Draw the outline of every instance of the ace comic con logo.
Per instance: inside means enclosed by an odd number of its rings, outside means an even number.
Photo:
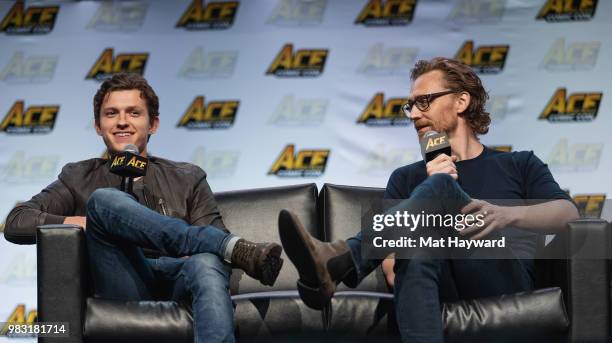
[[[10,134],[29,134],[48,133],[52,131],[57,118],[60,106],[58,105],[32,105],[26,108],[24,100],[17,100],[8,111],[0,123],[0,132],[4,132]]]
[[[58,56],[44,55],[28,55],[27,57],[23,51],[17,51],[12,56],[10,60],[4,68],[0,72],[0,80],[11,83],[24,83],[47,82],[53,78],[58,61]]]
[[[288,144],[283,150],[272,166],[268,173],[270,175],[275,175],[281,177],[319,177],[324,173],[330,154],[330,150],[326,149],[311,149],[301,150],[296,153],[294,144]]]
[[[33,6],[26,8],[23,1],[16,1],[0,23],[0,32],[4,32],[7,34],[21,34],[25,35],[30,34],[46,34],[52,31],[56,21],[57,16],[59,12],[59,6]]]
[[[597,116],[600,104],[603,96],[603,92],[583,92],[567,94],[567,88],[558,88],[555,92],[538,118],[540,120],[546,120],[550,122],[566,122],[589,121],[594,120]]]
[[[495,74],[499,73],[503,70],[510,47],[509,45],[484,45],[474,48],[474,41],[468,39],[462,46],[455,55],[455,59],[456,59],[472,67],[477,73],[484,74]]]
[[[210,51],[206,50],[202,47],[195,47],[190,54],[178,73],[178,77],[188,79],[215,79],[228,78],[233,75],[238,58],[238,51]]]
[[[285,44],[275,58],[267,70],[265,75],[273,75],[279,77],[318,77],[323,73],[324,67],[329,53],[329,49],[301,49],[294,51],[293,44]]]
[[[540,10],[535,20],[544,20],[548,22],[585,21],[592,19],[595,15],[598,0],[547,0]]]
[[[548,51],[540,65],[541,68],[552,71],[590,70],[595,66],[599,54],[601,43],[597,41],[578,41],[566,43],[565,38],[558,38],[552,45]]]
[[[308,98],[296,97],[292,93],[284,96],[266,123],[281,127],[318,126],[324,121],[329,103],[329,99],[317,98]]]
[[[183,127],[189,129],[224,129],[233,126],[237,113],[240,101],[236,100],[218,101],[211,101],[207,104],[205,104],[205,96],[197,96],[192,102],[179,121],[177,127]]]
[[[490,23],[496,23],[500,21],[504,13],[506,0],[462,0],[458,1],[455,1],[456,5],[450,13],[448,19],[457,23],[467,24]]]
[[[7,162],[0,164],[0,183],[12,184],[35,183],[43,181],[51,180],[55,177],[60,158],[56,155],[28,155],[23,151],[15,151]]]
[[[279,0],[276,6],[267,20],[266,24],[281,26],[308,26],[317,25],[322,22],[325,9],[327,4],[327,0]]]
[[[364,124],[367,126],[406,126],[411,123],[410,119],[404,114],[401,108],[403,104],[407,103],[407,98],[390,98],[385,102],[384,97],[384,93],[376,93],[359,117],[356,124]]]
[[[194,0],[192,2],[180,18],[176,25],[177,28],[194,31],[199,30],[217,30],[230,28],[233,24],[240,3],[236,1],[220,2],[213,1],[206,3],[202,0]]]
[[[418,49],[409,47],[384,47],[382,43],[376,43],[369,48],[366,56],[362,61],[357,70],[358,73],[368,76],[401,76],[409,72],[413,65],[418,53]]]
[[[134,73],[141,75],[143,75],[149,55],[148,53],[121,53],[114,56],[114,48],[108,48],[103,51],[87,74],[85,79],[92,79],[98,81],[102,81],[113,76],[115,74],[123,72]]]
[[[140,29],[143,25],[147,10],[148,4],[144,2],[139,2],[127,1],[125,2],[101,2],[99,7],[95,14],[91,19],[87,26],[88,29],[92,29],[98,31],[106,31],[131,32]]]
[[[356,19],[354,24],[372,27],[395,26],[404,26],[409,24],[412,22],[417,2],[417,0],[369,0]]]

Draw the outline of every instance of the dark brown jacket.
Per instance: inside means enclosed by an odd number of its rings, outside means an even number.
[[[28,201],[17,205],[8,215],[4,231],[5,239],[18,244],[34,244],[36,240],[36,227],[40,225],[63,223],[66,216],[85,216],[87,200],[96,189],[110,187],[119,189],[122,178],[109,172],[109,160],[96,158],[68,164],[62,169],[58,179]],[[206,174],[200,167],[187,163],[175,162],[150,156],[146,175],[143,179],[145,191],[140,203],[162,214],[183,219],[191,224],[200,226],[211,225],[225,229],[221,216],[211,190],[206,180]]]

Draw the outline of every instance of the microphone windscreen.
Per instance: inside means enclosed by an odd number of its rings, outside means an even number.
[[[136,146],[132,144],[129,144],[125,146],[124,150],[125,152],[129,152],[135,154],[139,154],[139,150]]]

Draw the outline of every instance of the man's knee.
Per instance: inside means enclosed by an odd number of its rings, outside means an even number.
[[[231,273],[231,268],[223,262],[221,258],[214,254],[210,253],[200,253],[189,257],[185,262],[183,266],[183,272],[187,280],[198,283],[202,282],[206,283],[219,282],[225,283],[229,282],[229,278]]]
[[[457,183],[453,178],[453,177],[448,174],[444,173],[439,173],[429,176],[423,183],[428,186],[434,195],[446,194],[447,191],[459,185]]]
[[[95,217],[98,213],[99,209],[107,206],[113,203],[113,199],[116,199],[118,191],[114,189],[110,188],[101,188],[95,190],[90,196],[87,201],[86,208],[87,213],[87,217]]]
[[[102,208],[106,208],[114,206],[121,206],[118,201],[124,198],[129,198],[129,195],[123,192],[113,188],[101,188],[95,190],[88,199],[86,207],[87,215],[94,215]]]

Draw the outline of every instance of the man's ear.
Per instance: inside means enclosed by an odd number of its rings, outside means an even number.
[[[457,113],[461,114],[465,112],[469,106],[471,99],[471,95],[467,92],[463,92],[459,93],[459,95],[456,99],[456,105]]]
[[[151,125],[149,129],[148,134],[154,134],[158,130],[160,122],[159,120],[159,116],[157,115],[158,116],[154,116],[151,121]]]
[[[100,136],[102,136],[102,133],[101,129],[99,125],[99,121],[94,119],[94,127],[96,131],[96,133]]]

